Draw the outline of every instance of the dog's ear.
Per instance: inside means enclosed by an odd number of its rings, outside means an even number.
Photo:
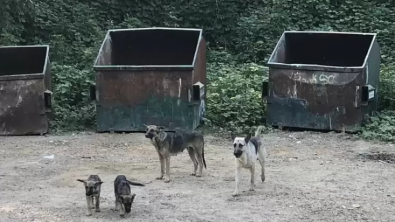
[[[245,137],[245,140],[246,146],[251,138],[251,133],[250,133]]]
[[[96,185],[100,185],[104,183],[103,181],[100,181],[96,182]]]
[[[131,203],[133,203],[135,198],[136,194],[132,194],[131,197]]]
[[[229,133],[231,134],[231,138],[233,142],[236,137],[233,133],[234,132]]]
[[[81,182],[85,184],[86,184],[86,180],[78,179],[76,180],[80,182]]]
[[[162,130],[164,130],[166,128],[162,126],[158,126],[157,129]]]
[[[148,127],[148,125],[144,124],[142,124],[146,127]]]
[[[159,138],[162,143],[165,139],[166,139],[167,135],[166,133],[162,131],[162,132],[159,133]]]

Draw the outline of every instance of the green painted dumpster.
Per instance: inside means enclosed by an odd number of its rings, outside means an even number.
[[[201,29],[171,28],[140,28],[138,29],[125,29],[109,30],[103,42],[94,65],[96,73],[96,85],[91,87],[91,98],[96,101],[97,128],[98,132],[116,131],[121,132],[137,132],[146,130],[145,125],[153,124],[163,126],[168,130],[193,130],[199,125],[205,114],[206,76],[206,44]]]
[[[49,45],[33,45],[29,46],[0,46],[0,135],[35,135],[47,133],[49,128],[48,120],[52,111],[51,106],[51,77],[49,55]]]
[[[378,92],[380,69],[380,49],[376,38],[376,34],[368,33],[303,31],[285,31],[278,42],[267,64],[269,68],[269,76],[268,81],[263,83],[263,90],[262,95],[267,99],[267,115],[266,120],[268,125],[321,130],[330,130],[352,132],[358,131],[364,122],[378,107]]]

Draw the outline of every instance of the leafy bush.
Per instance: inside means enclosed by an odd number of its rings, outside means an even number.
[[[383,112],[379,113],[375,116],[370,118],[369,123],[364,126],[361,135],[363,138],[373,140],[379,140],[391,142],[395,142],[395,111],[381,111]]]
[[[52,65],[51,71],[53,80],[54,101],[53,105],[55,118],[51,123],[55,130],[79,130],[93,126],[95,119],[95,110],[94,103],[90,101],[89,94],[89,86],[94,83],[93,78],[93,72],[86,70],[79,70],[74,66],[64,65],[60,65],[54,62]]]
[[[395,99],[394,94],[395,96],[395,64],[391,64],[387,65],[383,65],[381,68],[381,72],[379,88],[379,106],[380,110],[395,110]]]
[[[261,95],[261,82],[267,79],[268,73],[265,67],[252,63],[248,63],[240,65],[221,63],[215,63],[208,66],[208,76],[210,83],[208,87],[207,98],[208,111],[207,116],[210,121],[215,125],[238,132],[243,132],[248,131],[251,126],[259,125],[264,114],[265,109],[262,102]]]

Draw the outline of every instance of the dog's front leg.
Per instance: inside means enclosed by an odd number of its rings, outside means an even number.
[[[118,196],[115,196],[115,211],[119,211],[120,209],[120,205]]]
[[[95,197],[96,201],[95,208],[96,208],[96,212],[100,212],[100,195],[98,195]]]
[[[253,191],[254,191],[255,177],[255,165],[253,164],[250,169],[251,176],[250,185],[250,189],[248,190]]]
[[[163,177],[165,173],[165,168],[164,170],[165,166],[165,158],[158,152],[160,162],[161,170],[160,176],[155,179],[159,180],[163,179]]]
[[[92,210],[91,212],[92,207],[91,205],[92,201],[91,200],[91,196],[86,196],[87,206],[87,210],[86,214],[87,216],[91,216],[92,214]]]
[[[235,175],[235,189],[233,195],[233,196],[237,196],[239,193],[239,184],[241,169],[241,165],[240,167],[239,163],[237,163]]]
[[[168,154],[165,158],[166,168],[166,178],[164,182],[166,183],[170,182],[170,157]]]
[[[121,202],[120,204],[121,208],[120,206],[121,210],[120,216],[123,217],[125,216],[125,209],[123,204]]]

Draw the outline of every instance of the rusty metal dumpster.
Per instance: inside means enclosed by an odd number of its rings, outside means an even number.
[[[45,45],[33,45],[31,46],[8,46],[0,47],[0,135],[15,135],[44,134],[48,132],[48,114],[51,113],[51,82],[50,63],[48,54],[49,52],[49,46]]]
[[[324,130],[336,130],[350,132],[358,131],[365,120],[378,108],[378,92],[380,69],[380,51],[375,34],[367,33],[329,32],[286,31],[282,35],[268,61],[269,73],[268,82],[263,82],[263,97],[267,97],[267,115],[266,120],[268,125]]]
[[[131,132],[145,131],[145,125],[152,124],[164,126],[166,130],[184,129],[189,130],[195,129],[200,123],[205,114],[206,76],[206,46],[201,29],[163,28],[141,28],[137,29],[127,29],[109,30],[103,42],[94,65],[96,73],[96,84],[91,87],[91,98],[96,101],[97,127],[98,132],[114,131]]]

